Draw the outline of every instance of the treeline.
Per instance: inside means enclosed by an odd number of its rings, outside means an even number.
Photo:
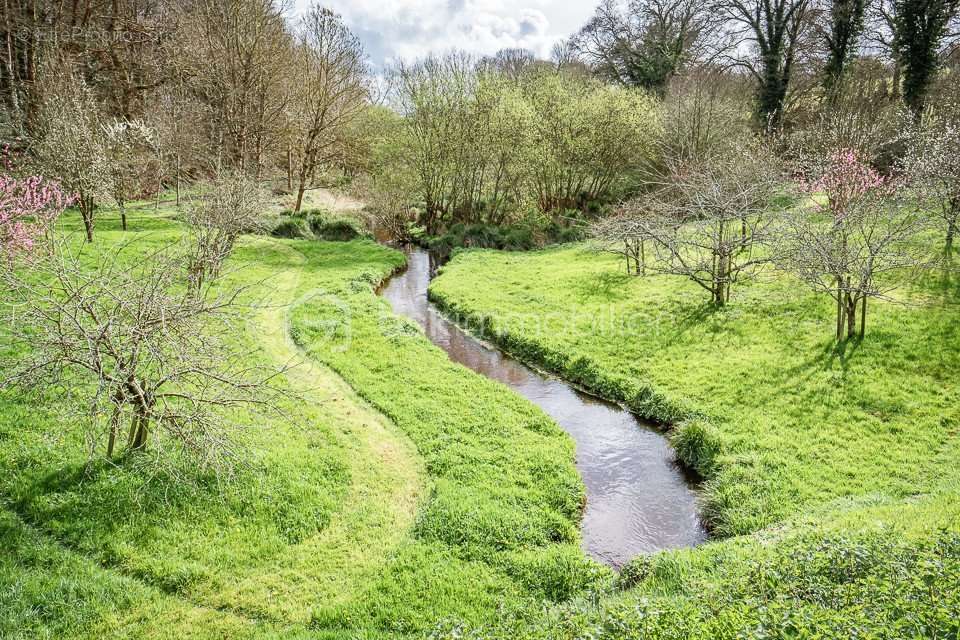
[[[606,85],[598,80],[520,55],[478,61],[458,53],[398,67],[393,77],[399,114],[378,147],[374,174],[376,198],[387,201],[384,211],[400,216],[389,221],[400,227],[411,208],[416,221],[430,236],[453,224],[508,225],[536,212],[555,218],[602,200],[621,190],[630,168],[651,155],[651,143],[659,125],[655,101],[647,92]]]
[[[0,29],[4,45],[0,75],[3,105],[0,121],[4,139],[47,174],[59,176],[68,190],[83,193],[92,208],[120,188],[131,198],[173,187],[207,177],[227,169],[264,180],[275,178],[277,187],[295,192],[298,209],[304,192],[327,167],[347,165],[345,158],[356,148],[354,121],[369,101],[368,65],[362,46],[337,15],[315,4],[295,20],[271,0],[89,0],[67,3],[44,0],[11,0],[5,3]],[[138,166],[122,187],[110,175],[118,143],[125,163]],[[107,139],[110,128],[135,129],[148,134],[125,145]],[[74,147],[67,162],[54,161],[63,147]]]

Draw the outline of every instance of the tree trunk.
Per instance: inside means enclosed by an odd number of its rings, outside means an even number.
[[[127,226],[127,220],[124,201],[123,203],[122,200],[119,204],[120,213],[121,217],[121,225],[123,231],[127,231],[128,227]]]
[[[80,206],[82,219],[84,224],[87,242],[92,244],[94,237],[93,202],[93,198],[81,198]]]
[[[837,302],[836,323],[836,329],[835,336],[838,343],[842,338],[842,330],[844,318],[844,311],[841,280],[838,277],[837,282],[837,294],[836,298]]]
[[[945,244],[945,252],[948,256],[952,255],[954,240],[956,233],[957,227],[955,219],[948,221],[948,226]]]
[[[176,156],[175,171],[175,203],[178,208],[180,205],[180,192],[181,170],[181,158],[179,152]]]
[[[292,191],[293,187],[293,170],[292,149],[288,146],[286,155],[287,173],[287,189]]]
[[[857,308],[858,300],[848,292],[846,295],[846,303],[847,307],[846,311],[847,327],[847,338],[850,339],[856,336],[857,324]]]
[[[867,296],[863,295],[861,302],[860,323],[860,333],[861,339],[865,337],[866,318],[867,304]]]
[[[135,427],[130,449],[133,451],[143,451],[146,447],[148,435],[148,419],[146,415],[139,413],[135,417]]]

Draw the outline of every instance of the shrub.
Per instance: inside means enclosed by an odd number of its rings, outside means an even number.
[[[271,231],[271,235],[278,238],[284,238],[293,239],[306,237],[306,230],[301,220],[296,218],[287,218],[279,222]]]
[[[367,235],[366,230],[362,228],[359,222],[353,219],[344,217],[330,218],[324,215],[311,215],[308,220],[308,224],[311,231],[318,239],[332,241],[348,241]]]

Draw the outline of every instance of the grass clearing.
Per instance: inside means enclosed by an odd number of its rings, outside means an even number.
[[[409,323],[392,315],[371,287],[403,263],[402,254],[367,241],[327,243],[245,238],[233,256],[228,281],[257,284],[250,298],[267,304],[254,309],[236,339],[276,366],[298,359],[283,383],[303,394],[285,406],[288,419],[241,414],[249,458],[229,483],[204,476],[185,461],[171,463],[164,472],[136,457],[89,465],[84,424],[51,389],[38,399],[4,391],[0,398],[0,540],[13,551],[0,561],[0,589],[5,600],[0,625],[2,637],[170,637],[391,637],[429,632],[442,618],[489,624],[507,609],[520,616],[609,580],[611,575],[581,554],[577,526],[584,491],[573,466],[571,441],[544,414],[509,391],[450,362]],[[130,212],[131,231],[122,232],[110,212],[98,218],[96,243],[83,249],[91,261],[99,252],[128,241],[130,259],[182,236],[172,209],[143,207]],[[66,232],[79,227],[70,213],[61,222]]]
[[[958,298],[913,306],[873,303],[867,339],[835,348],[831,338],[832,309],[829,300],[812,294],[787,277],[770,275],[735,289],[733,305],[718,310],[706,305],[701,290],[682,279],[663,276],[634,277],[622,275],[619,259],[571,246],[527,254],[474,251],[460,254],[431,286],[431,296],[455,316],[462,317],[519,356],[627,405],[645,416],[671,424],[691,415],[702,415],[712,424],[679,431],[674,436],[687,462],[707,471],[706,504],[715,531],[722,536],[749,533],[835,499],[874,494],[902,498],[929,491],[956,474],[960,396],[955,372],[960,364],[960,331]]]
[[[829,300],[813,295],[786,276],[770,273],[735,290],[732,305],[722,309],[709,308],[697,286],[672,276],[625,276],[620,259],[574,245],[523,254],[476,250],[459,253],[431,285],[430,295],[451,315],[514,354],[667,424],[678,423],[670,434],[680,458],[705,473],[704,504],[720,542],[636,559],[617,578],[622,593],[559,607],[532,626],[510,622],[472,637],[598,637],[707,638],[732,637],[955,637],[959,630],[953,613],[960,602],[960,400],[956,373],[960,355],[960,298],[953,282],[938,275],[910,286],[915,305],[872,304],[866,340],[835,347],[831,339],[833,309]]]

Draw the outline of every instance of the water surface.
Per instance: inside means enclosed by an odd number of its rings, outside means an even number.
[[[674,461],[674,455],[664,435],[619,406],[581,392],[563,381],[536,371],[473,337],[448,320],[427,299],[427,289],[433,272],[429,253],[418,249],[408,251],[408,269],[390,280],[381,292],[397,313],[410,317],[421,325],[430,340],[445,350],[451,359],[504,384],[539,406],[570,434],[576,444],[576,464],[586,486],[587,502],[582,525],[584,551],[599,560],[618,568],[636,555],[664,549],[697,545],[707,537],[698,517],[694,487],[686,474]]]

